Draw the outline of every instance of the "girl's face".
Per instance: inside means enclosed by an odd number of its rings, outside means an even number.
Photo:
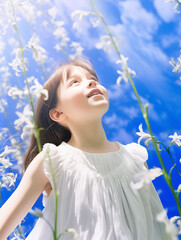
[[[84,122],[87,120],[93,120],[102,117],[104,113],[108,110],[109,106],[109,102],[107,90],[99,83],[95,76],[88,72],[88,71],[81,67],[76,66],[72,66],[71,72],[67,79],[62,79],[62,80],[57,90],[58,100],[56,109],[57,108],[62,112],[63,112],[66,117],[71,120],[80,122]],[[90,96],[93,91],[95,95]]]

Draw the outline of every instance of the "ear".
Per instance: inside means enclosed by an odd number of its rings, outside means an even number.
[[[49,115],[50,117],[53,121],[61,123],[63,121],[65,117],[64,113],[55,108],[53,110],[52,108],[49,112]]]

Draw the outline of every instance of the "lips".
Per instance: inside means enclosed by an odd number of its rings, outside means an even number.
[[[104,94],[100,91],[102,90],[97,89],[93,89],[92,92],[91,90],[87,97],[89,98],[94,95],[99,94],[103,95]]]

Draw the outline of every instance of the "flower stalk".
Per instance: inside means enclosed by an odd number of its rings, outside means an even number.
[[[40,139],[40,130],[36,122],[35,111],[33,103],[33,99],[31,95],[30,89],[27,77],[27,73],[25,63],[24,52],[24,48],[23,48],[20,36],[18,29],[16,18],[15,10],[13,5],[12,0],[10,0],[11,5],[13,14],[14,22],[13,26],[14,26],[15,31],[17,35],[18,40],[20,48],[21,57],[22,63],[23,72],[25,79],[26,84],[28,92],[28,100],[31,106],[31,108],[33,115],[33,122],[35,133],[35,137],[36,139],[39,152],[42,150]]]
[[[150,124],[149,118],[148,115],[148,104],[144,105],[146,106],[144,108],[140,98],[136,88],[129,71],[127,70],[126,69],[127,76],[131,84],[133,90],[136,96],[138,102],[144,119],[147,126],[149,132],[151,136],[151,141],[152,141],[157,155],[162,167],[163,171],[163,175],[167,183],[170,188],[173,195],[175,199],[180,216],[181,216],[181,205],[179,200],[179,196],[175,191],[172,183],[171,174],[168,174],[165,165],[158,148],[156,140],[154,138]],[[119,58],[121,59],[121,55],[116,43],[107,24],[104,19],[102,15],[97,9],[93,2],[93,0],[89,0],[98,17],[100,18],[109,36],[113,47]],[[175,167],[175,163],[174,166],[172,167]]]

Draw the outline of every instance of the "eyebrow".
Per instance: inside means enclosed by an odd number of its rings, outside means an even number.
[[[71,79],[76,78],[80,78],[80,75],[72,75],[71,77],[71,72],[68,72],[67,75],[66,82],[70,80]],[[90,76],[92,76],[98,80],[96,76],[92,73],[91,73],[88,71],[86,71],[86,76],[92,77]]]

